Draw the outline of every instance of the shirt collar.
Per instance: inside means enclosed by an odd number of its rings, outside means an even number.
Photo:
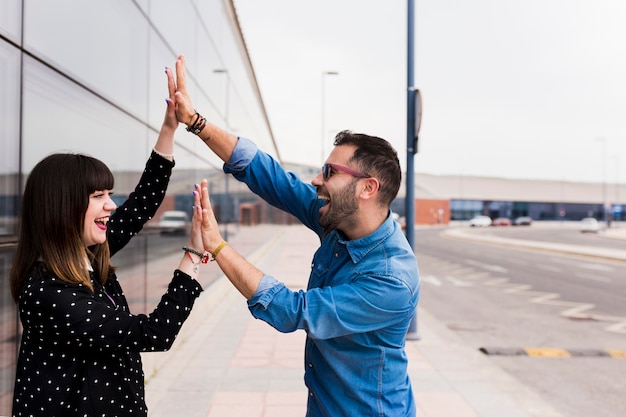
[[[336,230],[332,232],[337,235],[338,242],[344,245],[351,258],[353,263],[357,263],[370,252],[386,240],[393,232],[395,228],[393,219],[390,211],[387,218],[379,228],[369,235],[355,240],[346,240],[344,234]]]

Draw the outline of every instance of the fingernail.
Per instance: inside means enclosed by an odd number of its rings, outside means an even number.
[[[165,72],[167,75],[167,65],[165,68]]]
[[[198,184],[194,184],[194,186],[197,190],[199,187],[199,185]]]
[[[168,98],[165,99],[165,100],[168,105],[171,103],[171,100]]]

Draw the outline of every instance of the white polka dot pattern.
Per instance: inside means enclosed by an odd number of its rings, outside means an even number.
[[[124,294],[115,275],[103,286],[92,276],[95,292],[91,293],[85,286],[64,283],[47,271],[42,263],[38,263],[34,268],[19,299],[19,312],[24,331],[22,337],[17,367],[12,416],[147,416],[147,410],[144,398],[144,378],[139,351],[164,351],[170,348],[202,289],[196,281],[177,269],[168,288],[156,309],[149,315],[131,315]],[[165,194],[173,163],[153,153],[136,189],[112,216],[109,226],[109,245],[112,254],[120,250],[156,212]]]

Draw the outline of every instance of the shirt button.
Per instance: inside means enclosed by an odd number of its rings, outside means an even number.
[[[311,397],[315,397],[314,396],[313,392],[309,392],[309,396]]]
[[[338,257],[340,255],[337,253],[335,253],[335,257]]]
[[[313,368],[313,364],[309,362],[308,365],[309,368]]]

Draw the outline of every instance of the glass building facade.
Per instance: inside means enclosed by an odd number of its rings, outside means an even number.
[[[208,119],[235,132],[244,132],[271,154],[279,158],[231,0],[183,0],[175,2],[163,0],[123,0],[106,2],[93,0],[3,0],[0,5],[0,286],[0,415],[10,415],[16,356],[20,333],[20,325],[9,289],[8,275],[17,239],[20,196],[24,182],[33,166],[48,154],[58,152],[86,153],[104,161],[116,176],[115,194],[121,201],[134,188],[158,134],[166,106],[167,88],[165,65],[173,68],[177,55],[186,54],[189,90],[195,105]],[[219,203],[222,219],[231,220],[237,216],[228,196],[243,192],[233,180],[230,187],[221,170],[221,163],[200,140],[181,127],[176,134],[175,167],[165,204],[171,209],[191,208],[191,187],[202,178],[209,178],[211,188]],[[124,252],[120,260],[114,259],[120,279],[133,279],[133,285],[124,289],[135,313],[149,308],[147,278],[157,271],[149,259],[172,250],[180,251],[180,241],[160,239],[147,228]]]

